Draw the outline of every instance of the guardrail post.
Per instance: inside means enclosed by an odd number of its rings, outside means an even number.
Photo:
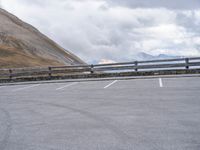
[[[51,70],[53,69],[50,67],[48,67],[49,71],[49,76],[51,79],[52,74]]]
[[[12,79],[12,71],[13,70],[9,69],[9,78]]]
[[[94,65],[92,64],[90,68],[90,71],[92,75],[94,72]]]
[[[138,63],[139,62],[135,61],[135,70],[137,73],[138,69]]]
[[[189,69],[189,58],[185,58],[185,65],[186,69]]]

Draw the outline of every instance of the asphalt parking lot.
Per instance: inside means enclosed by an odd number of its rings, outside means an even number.
[[[165,78],[125,80],[93,81],[39,84],[0,86],[0,150],[200,150],[200,78],[196,77],[184,78]]]

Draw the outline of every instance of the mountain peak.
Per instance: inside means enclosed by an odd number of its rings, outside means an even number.
[[[146,60],[161,59],[169,59],[180,58],[183,56],[174,56],[165,54],[151,55],[147,53],[143,52],[141,52],[137,54],[136,57],[137,60]]]

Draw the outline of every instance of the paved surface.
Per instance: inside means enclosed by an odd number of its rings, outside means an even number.
[[[0,150],[200,150],[200,77],[192,77],[190,78],[154,79],[121,80],[105,81],[79,82],[20,85],[5,86],[0,87]]]

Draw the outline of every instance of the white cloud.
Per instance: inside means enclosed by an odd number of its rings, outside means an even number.
[[[15,14],[23,20],[33,25],[64,47],[80,57],[88,63],[98,62],[103,59],[117,61],[124,61],[133,60],[138,52],[145,52],[150,54],[157,55],[161,53],[173,55],[190,56],[196,56],[200,54],[199,42],[200,34],[200,30],[198,27],[200,24],[200,10],[194,10],[190,9],[186,10],[177,10],[165,8],[161,5],[163,7],[155,7],[145,6],[144,8],[134,7],[125,7],[128,5],[119,5],[122,3],[118,0],[118,6],[105,0],[51,0],[38,1],[26,0],[3,0],[3,5],[5,9]],[[136,0],[126,1],[127,3],[131,3]]]

